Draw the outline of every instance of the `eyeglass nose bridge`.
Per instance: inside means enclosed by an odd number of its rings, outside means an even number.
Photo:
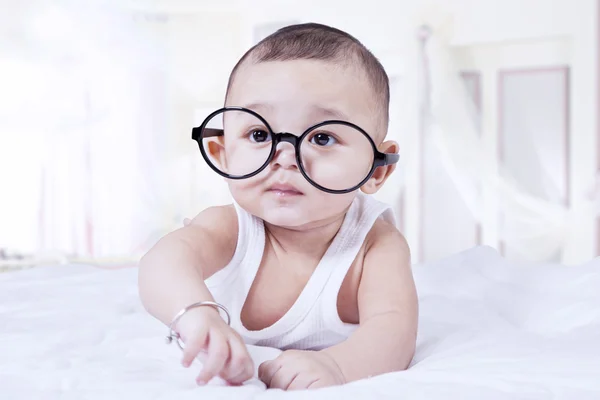
[[[292,145],[294,154],[295,154],[296,162],[299,163],[299,149],[300,137],[288,132],[281,132],[272,134],[273,140],[273,145],[271,154],[269,158],[269,162],[271,162],[275,156],[277,152],[277,148],[280,143],[286,142]]]
[[[296,149],[298,145],[299,141],[299,137],[291,133],[287,132],[281,132],[274,135],[275,147],[281,142],[285,142],[289,143]]]

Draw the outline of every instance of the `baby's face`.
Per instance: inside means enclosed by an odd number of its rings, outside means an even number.
[[[228,96],[226,106],[240,106],[255,111],[266,120],[274,132],[288,132],[299,136],[308,128],[325,120],[342,119],[361,127],[378,143],[377,135],[383,136],[383,132],[375,132],[379,127],[373,92],[368,82],[359,71],[351,67],[343,67],[320,61],[306,60],[260,62],[259,64],[247,63],[238,70]],[[231,193],[237,203],[249,212],[271,224],[288,228],[305,229],[321,225],[340,217],[346,210],[356,196],[356,191],[345,194],[329,194],[311,185],[302,175],[297,164],[294,148],[290,143],[278,143],[275,157],[261,173],[248,179],[228,181]],[[372,157],[372,150],[365,147],[366,157]],[[247,161],[236,159],[236,163]],[[353,167],[351,162],[347,168]]]

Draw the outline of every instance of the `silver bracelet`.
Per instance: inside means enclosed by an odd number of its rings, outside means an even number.
[[[229,326],[231,321],[230,315],[227,309],[222,305],[218,303],[210,301],[202,301],[190,305],[181,310],[173,319],[169,326],[169,334],[166,338],[166,343],[169,344],[174,340],[175,340],[181,350],[184,350],[179,333],[175,332],[173,328],[179,320],[185,313],[194,308],[205,306],[210,306],[224,311],[227,317],[226,321]]]

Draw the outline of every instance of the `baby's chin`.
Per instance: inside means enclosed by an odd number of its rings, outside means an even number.
[[[260,218],[268,224],[284,228],[293,229],[300,229],[308,227],[314,223],[317,216],[312,215],[304,210],[291,207],[276,207],[274,208],[264,208],[256,211],[255,215]]]
[[[276,202],[266,201],[261,201],[258,199],[254,199],[245,202],[241,199],[237,201],[239,205],[252,215],[259,218],[269,225],[296,230],[308,229],[323,219],[327,219],[328,215],[319,215],[322,213],[315,213],[315,210],[308,209],[305,204],[298,203],[294,204],[281,204]]]

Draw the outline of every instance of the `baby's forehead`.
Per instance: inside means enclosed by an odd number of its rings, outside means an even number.
[[[225,105],[243,106],[260,104],[262,110],[254,110],[260,113],[265,111],[294,112],[299,113],[310,110],[318,112],[329,119],[343,119],[363,126],[374,138],[379,127],[374,127],[371,121],[381,119],[381,111],[377,106],[377,95],[365,74],[358,66],[348,63],[313,60],[286,60],[288,61],[247,62],[241,65],[231,83]]]

